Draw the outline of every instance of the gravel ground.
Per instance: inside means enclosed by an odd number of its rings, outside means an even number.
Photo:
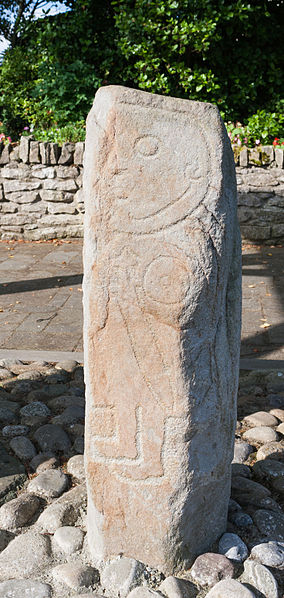
[[[55,598],[99,595],[111,598],[152,598],[164,596],[168,598],[283,598],[284,592],[284,370],[240,371],[238,419],[236,428],[235,453],[232,468],[232,491],[226,532],[207,554],[198,557],[190,570],[180,572],[178,576],[165,578],[160,572],[132,559],[122,557],[101,566],[91,563],[86,538],[86,492],[83,462],[84,440],[84,386],[82,366],[74,361],[54,363],[38,362],[29,363],[7,359],[0,362],[0,598]]]

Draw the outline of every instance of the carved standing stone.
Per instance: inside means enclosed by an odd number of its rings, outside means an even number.
[[[236,213],[236,187],[232,151],[218,111],[213,105],[154,95],[121,87],[112,86],[99,89],[87,122],[84,183],[86,208],[84,254],[85,361],[87,396],[86,439],[86,464],[88,491],[88,534],[91,551],[96,562],[122,553],[169,573],[188,565],[225,531],[230,487],[230,467],[233,451],[240,335],[240,241]]]

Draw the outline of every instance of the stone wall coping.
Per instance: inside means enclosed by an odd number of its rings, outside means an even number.
[[[22,162],[26,164],[63,165],[71,165],[82,166],[85,147],[85,142],[79,142],[75,143],[69,142],[65,142],[61,147],[58,143],[36,141],[32,136],[22,136],[19,142],[15,144],[0,144],[0,165],[8,164],[11,161]],[[236,166],[244,167],[253,166],[268,168],[284,168],[284,150],[278,147],[271,145],[264,145],[253,148],[241,147],[234,145],[232,147]]]

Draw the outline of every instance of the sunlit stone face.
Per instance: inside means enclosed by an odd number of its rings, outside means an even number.
[[[177,120],[173,114],[158,109],[155,120],[147,108],[139,107],[135,127],[129,116],[132,107],[120,105],[116,115],[114,144],[111,156],[112,175],[109,182],[110,191],[113,201],[113,215],[111,222],[114,229],[132,232],[148,232],[149,228],[155,230],[168,226],[178,217],[182,218],[202,201],[207,191],[209,178],[208,165],[210,156],[208,144],[198,122],[189,122],[182,114]]]

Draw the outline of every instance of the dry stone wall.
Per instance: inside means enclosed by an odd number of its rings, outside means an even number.
[[[0,144],[0,239],[22,239],[33,240],[83,236],[83,220],[84,206],[82,190],[82,180],[84,143],[65,143],[61,148],[55,143],[42,143],[23,136],[18,146]],[[260,150],[234,149],[237,175],[238,195],[238,213],[243,240],[269,243],[284,243],[284,162],[282,149],[265,146]]]
[[[81,187],[82,183],[82,171],[84,143],[65,143],[61,149],[56,143],[41,143],[22,136],[20,144],[14,148],[10,145],[3,147],[0,159],[0,226],[2,239],[22,239],[33,240],[83,236],[83,204]]]

